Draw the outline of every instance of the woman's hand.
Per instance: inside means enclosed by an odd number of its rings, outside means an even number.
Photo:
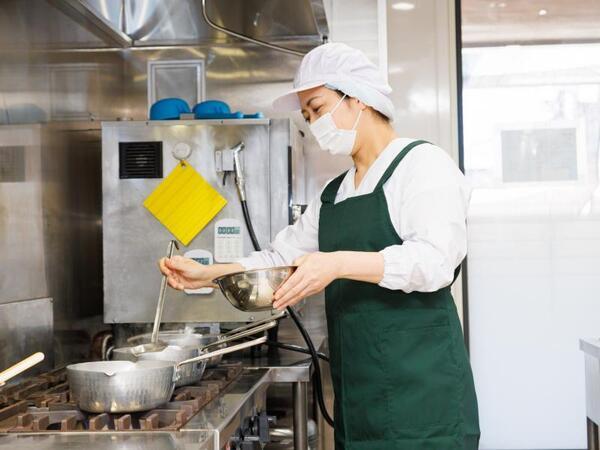
[[[234,272],[244,270],[240,264],[226,264],[204,265],[197,262],[191,259],[177,255],[170,258],[163,258],[159,260],[159,267],[161,272],[167,276],[168,283],[172,288],[180,290],[189,289],[198,289],[204,287],[214,287],[213,280],[223,275]]]
[[[168,283],[172,288],[180,290],[187,289],[196,289],[212,285],[212,278],[210,277],[208,267],[197,262],[191,259],[177,255],[170,258],[163,258],[159,260],[159,267],[161,272],[167,276]]]
[[[294,265],[298,266],[296,270],[280,288],[274,293],[274,302],[273,307],[279,310],[283,310],[288,306],[294,305],[304,298],[317,293],[321,291],[334,280],[339,277],[339,271],[340,263],[338,259],[338,253],[333,252],[331,253],[316,252],[304,255],[294,261]]]

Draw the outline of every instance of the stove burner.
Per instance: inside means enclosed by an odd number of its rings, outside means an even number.
[[[66,369],[57,369],[16,385],[0,389],[0,433],[24,433],[58,431],[62,432],[79,431],[97,432],[110,431],[177,431],[207,404],[219,396],[228,385],[242,373],[241,364],[208,369],[200,382],[194,385],[177,388],[169,402],[150,411],[127,414],[94,414],[81,411],[70,401],[68,384],[66,380]]]

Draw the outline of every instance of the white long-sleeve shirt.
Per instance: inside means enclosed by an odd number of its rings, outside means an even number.
[[[466,255],[467,246],[466,229],[466,216],[470,193],[465,178],[449,155],[438,147],[430,144],[423,144],[413,148],[400,163],[383,188],[392,224],[403,241],[403,245],[392,245],[381,250],[384,260],[384,275],[379,285],[385,288],[405,291],[433,292],[452,283],[455,269]],[[318,251],[318,228],[321,203],[320,194],[311,202],[299,220],[278,233],[268,250],[253,253],[239,261],[247,270],[292,264],[295,259],[307,253]],[[351,168],[346,175],[336,196],[335,204],[350,197],[371,193],[391,162],[412,139],[400,138],[392,141],[373,163],[356,189],[354,184],[355,168]]]

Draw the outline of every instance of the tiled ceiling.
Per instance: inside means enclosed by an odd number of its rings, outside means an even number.
[[[563,42],[600,42],[600,0],[462,0],[462,32],[464,46],[500,45],[513,44],[537,44]]]

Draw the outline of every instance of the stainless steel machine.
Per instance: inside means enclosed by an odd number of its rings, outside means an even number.
[[[184,157],[227,201],[227,206],[180,252],[203,263],[230,262],[251,252],[252,247],[234,180],[235,158],[243,171],[249,209],[259,242],[266,246],[276,233],[289,223],[290,172],[288,162],[290,127],[288,120],[256,119],[229,119],[222,120],[137,121],[105,122],[102,127],[102,167],[104,275],[104,317],[106,323],[128,323],[151,322],[154,314],[156,294],[160,280],[156,264],[172,234],[142,206],[144,200]],[[163,318],[164,322],[241,322],[255,320],[269,316],[271,311],[244,313],[232,307],[217,289],[202,289],[186,293],[169,290]],[[244,150],[232,150],[241,142]]]

